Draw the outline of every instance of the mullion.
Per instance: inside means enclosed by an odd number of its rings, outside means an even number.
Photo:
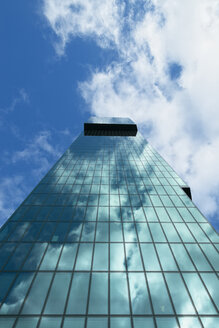
[[[31,283],[27,291],[22,304],[19,311],[17,315],[17,317],[14,323],[13,328],[14,328],[17,323],[18,320],[21,315],[24,305],[25,304],[30,292],[30,290],[31,290],[35,280],[36,280],[36,276],[38,275],[39,271],[39,269],[41,265],[46,253],[49,246],[49,243],[47,243],[47,246],[42,257],[37,270],[33,271],[34,273],[34,275]],[[40,320],[40,318],[40,313],[39,315],[38,315]],[[37,324],[37,327],[36,328],[39,326]],[[40,321],[39,319],[38,324],[39,322]]]
[[[124,233],[123,224],[121,223],[122,232],[123,238],[123,242],[122,242],[123,244],[124,252],[126,267],[125,273],[126,277],[126,282],[128,291],[129,305],[130,314],[131,326],[132,327],[134,328],[133,323],[133,321],[132,306],[131,299],[130,288],[128,272],[127,259],[125,243]]]
[[[193,264],[197,270],[197,274],[199,277],[202,283],[207,291],[207,293],[216,310],[217,311],[218,311],[217,307],[208,290],[208,289],[205,284],[200,274],[200,272],[196,266],[194,262],[193,263]],[[213,270],[212,270],[216,275],[216,271],[215,270],[208,259],[205,255],[205,253],[203,252],[201,247],[199,247],[199,243],[197,241],[195,237],[192,233],[188,226],[186,225],[196,242],[196,243],[201,250],[203,254],[206,258],[209,264]],[[188,253],[186,246],[185,248],[186,250],[189,255],[190,255],[189,252]]]
[[[110,300],[111,296],[110,289],[110,269],[111,271],[110,264],[110,247],[111,243],[110,232],[110,221],[111,223],[110,216],[110,211],[109,209],[108,226],[108,317],[108,328],[110,328],[110,319],[111,313]],[[110,179],[111,173],[111,168],[109,156],[107,161],[108,165],[108,172],[109,172],[108,176]],[[109,182],[108,185],[108,192],[110,192],[109,187]]]
[[[200,279],[207,291],[208,295],[213,303],[213,304],[217,311],[217,308],[212,298],[201,277],[200,273],[190,255],[180,234],[174,223],[175,222],[172,222],[178,234],[183,246],[193,265],[196,270],[196,275],[197,273]],[[200,320],[198,312],[195,306],[192,298],[189,291],[186,283],[185,282],[184,278],[181,273],[181,270],[179,270],[181,277],[182,278],[187,291],[189,295],[195,310],[198,315],[199,321],[202,327],[203,327],[201,320]],[[199,248],[199,244],[187,225],[187,224],[181,214],[181,213],[178,214],[181,216],[183,224],[187,227],[189,231],[192,235],[195,241],[194,245],[195,244],[197,244]],[[162,229],[165,236],[171,252],[175,260],[177,267],[179,268],[178,264],[176,260],[169,242],[167,238],[164,230],[162,225],[160,223],[161,229]],[[213,267],[210,265],[213,269],[213,272],[216,273]],[[207,262],[210,264],[209,261]],[[168,214],[169,216],[169,213]]]
[[[153,306],[152,302],[151,293],[149,287],[148,279],[147,278],[146,271],[144,263],[143,258],[141,247],[140,245],[141,245],[139,238],[138,233],[136,226],[136,222],[134,222],[134,225],[137,238],[137,241],[140,253],[141,260],[143,268],[143,272],[145,279],[147,289],[149,298],[150,305],[152,313],[153,318],[155,318],[155,315]],[[155,326],[155,319],[153,319],[154,323]],[[128,271],[131,272],[133,271]]]
[[[123,150],[127,151],[127,160],[128,166],[124,166],[124,172],[128,172],[122,178],[122,182],[126,184],[131,180],[135,187],[140,180],[134,178],[140,178],[145,186],[147,178],[153,186],[162,185],[179,186],[178,175],[165,162],[160,155],[149,146],[145,148],[145,144],[140,146],[140,139],[134,139],[131,137],[124,138],[120,137],[109,137],[108,141],[106,137],[101,137],[101,142],[96,146],[92,146],[91,149],[95,151],[102,150],[95,160],[96,166],[102,159],[102,169],[99,186],[100,186],[103,174],[103,168],[104,154],[107,154],[107,159],[110,164],[109,167],[109,172],[111,171],[116,173],[116,177],[118,178],[119,165],[124,162],[121,161]],[[191,271],[181,271],[177,262],[170,244],[179,244],[184,247],[185,251],[194,267],[194,271],[198,276],[215,308],[216,307],[206,286],[201,276],[201,273],[209,273],[209,271],[198,270],[185,245],[189,244],[193,244],[197,245],[209,264],[213,270],[211,272],[215,274],[217,273],[211,264],[207,256],[200,246],[203,244],[211,245],[215,248],[216,243],[214,243],[210,240],[209,242],[198,242],[191,230],[188,224],[190,221],[186,222],[182,217],[182,222],[194,238],[194,242],[184,242],[176,227],[174,220],[166,221],[161,221],[159,215],[158,218],[159,223],[156,221],[149,221],[160,225],[162,231],[166,239],[166,242],[154,242],[153,236],[147,218],[146,222],[159,263],[162,271],[146,271],[149,272],[161,272],[163,277],[165,286],[173,309],[176,313],[173,302],[164,273],[167,272],[175,272],[179,273],[185,287],[195,310],[196,310],[196,315],[180,315],[172,314],[167,316],[177,318],[178,323],[178,317],[190,316],[198,318],[202,327],[204,327],[200,319],[202,317],[215,317],[215,315],[197,315],[197,311],[193,303],[193,299],[191,297],[184,279],[181,273],[191,273]],[[53,272],[53,276],[50,282],[50,288],[49,288],[45,299],[43,308],[40,316],[37,316],[39,319],[37,327],[39,327],[41,319],[53,282],[57,269],[66,241],[68,234],[66,233],[64,241],[61,243],[54,242],[54,243],[47,242],[47,246],[42,257],[37,270],[27,272],[36,272],[25,296],[19,313],[21,313],[23,307],[29,294],[38,272]],[[101,243],[96,241],[98,209],[96,215],[93,249],[91,264],[91,270],[79,270],[76,272],[90,272],[89,281],[89,285],[87,301],[85,326],[87,322],[90,298],[90,291],[92,278],[92,274],[96,272],[108,272],[108,285],[109,283],[108,306],[109,311],[107,315],[91,315],[89,316],[104,317],[110,317],[110,244],[113,243],[110,239],[110,225],[111,219],[109,216],[108,224],[108,228],[109,239],[107,243],[108,247],[108,265],[109,270],[105,271],[93,270],[94,248],[96,244]],[[62,248],[57,262],[55,270],[39,270],[40,266],[46,254],[48,247],[53,244],[55,245],[62,244]],[[158,244],[167,244],[175,262],[178,271],[166,271],[162,269],[156,246]],[[89,165],[90,165],[86,154],[90,155],[89,142],[84,145],[80,152],[75,156],[74,165],[80,165],[83,167],[79,169],[75,178],[75,183],[77,183],[77,179],[84,170],[83,165],[87,165],[87,173]],[[57,180],[56,185],[57,185],[60,178],[65,175],[65,171],[69,168],[73,156],[68,155],[66,150],[66,152],[48,173],[46,177],[50,177],[50,172],[55,176],[54,172],[62,168],[63,168],[61,174]],[[81,229],[79,242],[78,243],[73,270],[59,270],[59,272],[71,272],[71,278],[67,295],[63,318],[61,327],[64,323],[64,317],[70,315],[66,315],[66,311],[73,278],[79,250],[79,245],[87,242],[81,242],[81,237],[84,229]],[[162,224],[166,222],[172,224],[182,243],[176,242],[169,242]],[[47,213],[46,220],[37,220],[37,222],[44,222],[38,234],[39,235],[43,228],[46,222],[54,222],[56,228],[58,223],[63,222],[69,223],[68,232],[70,230],[72,219],[70,222],[65,220],[61,221],[57,219],[52,221],[48,220],[49,213]],[[143,272],[141,271],[127,271],[127,260],[126,262],[126,281],[128,289],[131,321],[133,326],[132,318],[133,316],[131,309],[132,306],[130,294],[129,279],[128,272]],[[142,177],[140,171],[144,169],[148,173],[147,167],[148,165],[156,167],[152,176]],[[125,244],[135,244],[131,242],[125,242],[124,237],[124,233],[123,220],[121,220],[121,200],[120,203],[120,220],[122,228],[124,253],[126,259],[126,249]],[[136,227],[137,222],[134,217],[133,225],[136,232],[142,265],[144,269],[144,263],[138,235]],[[7,260],[7,263],[20,244],[18,241],[13,242],[9,241],[8,242],[4,241],[2,245],[14,243],[15,247],[12,253]],[[46,242],[38,242],[36,240],[30,244],[32,244],[30,249],[23,262],[24,264],[35,244],[37,243],[41,244]],[[166,181],[165,184],[160,182],[158,172],[161,172]],[[82,189],[85,180],[87,174],[83,173],[80,184]],[[196,223],[202,230],[205,236],[209,239],[208,235],[202,228],[201,224],[195,219]],[[38,211],[46,205],[44,203],[39,205],[31,205],[37,207]],[[156,327],[155,317],[165,317],[165,315],[155,315],[153,311],[153,319]],[[149,297],[150,298],[150,291],[148,285],[146,272],[144,270]],[[151,177],[158,179],[159,183],[152,184]],[[22,266],[17,272],[15,277],[13,283],[18,276],[22,271]],[[170,174],[172,180],[168,180],[167,175],[162,173],[162,172],[166,172]],[[112,315],[112,317],[128,317],[125,315]],[[29,224],[34,221],[19,220],[19,222],[28,222]],[[48,185],[48,183],[44,184],[42,180],[38,185]],[[130,202],[131,211],[133,212],[132,202]],[[179,207],[176,207],[173,201],[174,209],[178,210]],[[109,174],[109,182],[111,185],[111,175]],[[52,192],[46,192],[47,198]],[[51,205],[47,205],[51,207],[51,212],[55,204]],[[152,300],[150,299],[152,312],[153,308]],[[79,197],[78,199],[75,207],[77,209]],[[23,234],[22,238],[28,230],[27,228]],[[61,190],[56,195],[60,195],[62,194]],[[18,316],[17,318],[13,326],[15,326],[18,319]],[[78,147],[71,147],[78,151]],[[137,194],[140,198],[139,192],[137,187]],[[129,193],[125,197],[132,197]],[[99,195],[97,208],[99,209]],[[110,320],[108,320],[108,327],[110,327]],[[147,164],[144,166],[144,157]],[[186,206],[181,206],[181,208],[189,208]],[[132,171],[136,167],[137,172]],[[93,172],[92,181],[94,180],[94,174]],[[73,167],[71,165],[71,172],[73,171]],[[120,190],[118,196],[120,201]],[[143,212],[146,210],[141,206]],[[67,207],[66,203],[62,208]],[[83,228],[86,222],[83,221]],[[143,167],[139,164],[143,162]],[[174,183],[173,179],[176,179],[176,183]],[[161,193],[157,193],[159,198]],[[57,315],[47,315],[52,317]],[[144,317],[148,317],[150,315],[144,315]],[[155,211],[155,209],[153,202],[152,205]],[[107,222],[101,220],[98,222]],[[94,221],[85,221],[89,223]],[[137,221],[141,223],[146,221]],[[82,315],[73,315],[77,317]],[[103,148],[108,150],[102,151]],[[117,272],[125,272],[123,271],[114,271]],[[94,161],[94,157],[92,157],[92,161]],[[66,185],[66,181],[62,188]],[[145,242],[145,244],[150,243],[151,242]],[[67,176],[70,176],[69,171]],[[34,193],[32,192],[28,197]],[[22,242],[24,244],[29,242]],[[147,156],[149,157],[147,162]],[[86,162],[83,164],[83,160]],[[181,217],[183,216],[179,213]]]
[[[84,226],[84,225],[86,221],[84,219],[83,224],[83,226],[80,233],[79,241],[77,242],[78,246],[76,252],[75,259],[74,263],[73,268],[71,271],[71,278],[70,280],[67,294],[64,308],[63,315],[61,323],[61,328],[62,328],[64,324],[64,320],[66,315],[67,308],[69,300],[70,292],[72,287],[72,283],[75,271],[75,269],[78,257],[78,254],[80,246],[81,243],[80,243]],[[88,171],[89,165],[88,164],[87,169],[86,173]],[[82,182],[81,187],[82,189],[83,184]],[[94,174],[92,180],[92,182],[94,178]],[[77,205],[77,203],[75,207],[76,209]],[[94,248],[94,244],[93,242],[93,246]],[[67,238],[67,233],[66,236]],[[91,277],[91,272],[90,275]],[[89,279],[91,279],[90,277]],[[84,178],[85,180],[85,177]],[[92,186],[92,183],[91,184]],[[91,188],[90,189],[91,191]],[[78,198],[79,200],[79,197]],[[87,205],[88,207],[88,204]],[[93,254],[92,255],[93,257]],[[88,300],[87,301],[88,303]]]
[[[50,283],[44,302],[41,312],[40,319],[39,318],[38,323],[36,327],[37,328],[39,327],[42,319],[42,317],[44,313],[45,308],[50,294],[53,283],[57,272],[57,268],[58,266],[59,260],[61,256],[64,245],[64,243],[62,243],[61,250],[59,254],[59,256],[55,267],[54,270],[50,271],[53,273]]]
[[[187,285],[183,276],[182,271],[181,271],[173,251],[170,244],[168,240],[165,232],[161,224],[161,229],[162,229],[167,241],[168,246],[173,257],[176,265],[178,269],[178,272],[182,280],[186,290],[189,296],[191,302],[195,310],[197,316],[202,327],[203,327],[202,323],[199,317],[199,314],[197,310],[194,302],[192,298]],[[164,271],[161,265],[163,273]],[[179,325],[179,320],[177,320],[177,321]],[[185,246],[183,247],[187,250]],[[177,271],[172,271],[173,273]],[[187,271],[190,273],[191,273],[191,271]],[[182,240],[180,236],[181,242]],[[166,281],[166,285],[168,285],[167,283]],[[170,272],[171,274],[171,271]],[[185,315],[186,317],[186,314]]]
[[[129,302],[130,312],[131,326],[134,327],[133,317],[132,308],[132,304],[131,297],[129,280],[127,264],[127,259],[126,262],[126,277],[128,286],[128,290]],[[128,192],[127,196],[129,199],[130,206],[133,218],[133,221],[135,227],[136,220],[135,222],[135,217],[133,211],[132,203],[130,197],[129,189],[128,188],[127,178],[126,175],[124,179],[126,187]],[[126,251],[124,234],[123,223],[121,223],[122,227],[123,238],[124,250],[125,259],[127,258],[126,255]],[[140,250],[140,246],[138,242],[139,251]],[[119,201],[120,199],[120,191],[119,193]],[[121,207],[121,200],[120,202],[120,209]],[[142,256],[141,258],[142,263],[143,265]],[[138,239],[138,235],[136,231],[136,233]],[[121,209],[120,211],[120,216],[121,214]],[[151,308],[152,310],[153,312],[153,308]],[[140,255],[141,257],[141,252]],[[147,280],[146,283],[147,285]],[[149,290],[148,292],[150,293]],[[121,221],[123,221],[122,219]],[[148,295],[150,295],[149,293]],[[144,266],[143,267],[144,269]],[[130,271],[129,272],[130,274]],[[145,276],[145,273],[144,274]],[[147,287],[148,289],[148,286]],[[154,321],[155,323],[155,320]]]
[[[152,241],[156,255],[159,265],[161,269],[161,271],[160,271],[162,275],[164,282],[164,284],[166,288],[169,299],[173,310],[174,314],[175,315],[178,326],[180,327],[179,322],[178,320],[176,311],[175,306],[170,293],[169,288],[167,284],[166,278],[163,271],[161,263],[156,247],[156,243],[154,241],[152,233],[151,234]],[[150,230],[149,223],[148,225],[148,226]]]
[[[90,295],[91,287],[91,283],[93,275],[93,264],[94,254],[96,238],[97,221],[97,216],[98,214],[96,214],[95,228],[94,239],[92,252],[91,263],[90,270],[90,274],[88,288],[87,302],[86,309],[85,324],[85,328],[87,325],[87,321],[89,312]],[[98,202],[97,207],[98,209],[99,202],[99,198],[98,196]],[[102,176],[102,171],[101,174]],[[98,211],[96,212],[98,213]]]

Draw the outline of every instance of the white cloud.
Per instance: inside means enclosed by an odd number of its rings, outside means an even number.
[[[47,130],[44,130],[37,133],[36,136],[27,143],[22,150],[18,150],[12,154],[3,154],[3,158],[9,167],[15,165],[17,174],[13,176],[6,176],[0,179],[0,226],[13,212],[29,193],[34,186],[51,167],[51,166],[61,155],[59,148],[61,148],[59,143],[54,146],[53,136],[51,132]],[[67,129],[64,133],[66,134]]]
[[[58,42],[55,43],[55,47],[58,55],[63,55],[66,45],[72,36],[84,36],[95,37],[100,45],[105,46],[111,43],[118,43],[119,25],[119,3],[115,0],[108,0],[104,1],[100,0],[91,1],[75,0],[45,0],[43,7],[43,12],[52,28],[58,37]]]
[[[51,165],[50,160],[57,159],[60,155],[61,157],[61,153],[57,147],[53,146],[51,142],[51,132],[47,130],[39,132],[25,147],[23,150],[16,151],[11,158],[12,163],[16,163],[19,161],[24,161],[30,163],[32,168],[32,173],[39,179],[42,175],[44,173],[49,169]],[[51,158],[48,161],[48,155]]]
[[[2,113],[6,114],[14,111],[17,105],[17,104],[22,103],[28,103],[29,101],[29,97],[25,89],[23,88],[22,88],[18,91],[18,95],[14,98],[9,106],[5,108],[0,108],[0,113]]]
[[[56,49],[59,55],[64,53],[66,44],[75,36],[91,37],[102,47],[112,47],[117,50],[120,57],[106,68],[92,73],[90,79],[80,84],[80,89],[85,101],[89,104],[92,114],[104,116],[129,116],[139,123],[145,135],[158,150],[187,182],[191,187],[194,200],[207,215],[213,215],[218,211],[219,181],[218,169],[219,157],[219,113],[218,109],[219,99],[218,87],[219,83],[219,45],[218,41],[219,29],[219,0],[196,0],[192,1],[158,0],[145,1],[137,0],[127,1],[106,1],[92,0],[84,2],[77,0],[44,0],[44,14],[60,42]],[[179,63],[183,69],[180,78],[174,81],[170,79],[168,72],[168,66],[170,62]],[[150,124],[150,130],[146,128]]]
[[[0,215],[1,219],[0,222],[0,226],[13,212],[17,205],[22,202],[27,192],[27,189],[25,185],[24,180],[22,176],[16,175],[18,176],[6,177],[2,178],[0,181]]]

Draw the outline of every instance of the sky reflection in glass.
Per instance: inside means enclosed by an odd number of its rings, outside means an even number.
[[[40,327],[85,328],[112,327],[138,328],[165,327],[202,327],[217,327],[217,310],[219,305],[217,272],[219,260],[218,249],[219,237],[181,188],[185,184],[172,169],[150,145],[138,133],[136,137],[79,136],[0,231],[0,326],[12,328]]]

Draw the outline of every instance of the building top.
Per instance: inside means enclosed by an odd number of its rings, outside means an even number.
[[[89,136],[136,136],[137,132],[137,126],[131,119],[118,117],[117,118],[113,117],[90,117],[88,121],[89,122],[84,123],[84,135]]]
[[[135,124],[130,118],[124,117],[101,117],[91,116],[86,123],[90,123],[105,124]]]

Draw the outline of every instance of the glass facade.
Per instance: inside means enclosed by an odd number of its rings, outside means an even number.
[[[175,172],[138,132],[136,136],[86,136],[82,133],[74,142],[0,230],[0,327],[7,328],[128,328],[173,328],[177,327],[190,328],[201,327],[214,328],[219,327],[219,284],[218,280],[219,258],[218,254],[219,236],[182,189],[185,184]]]

